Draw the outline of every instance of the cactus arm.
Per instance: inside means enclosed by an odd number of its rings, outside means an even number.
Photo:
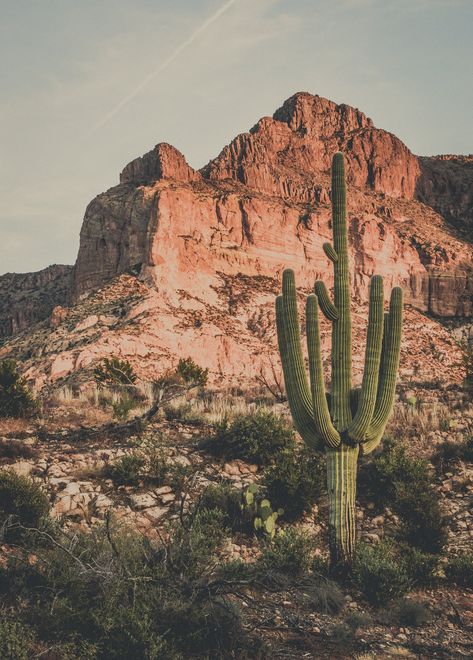
[[[323,281],[318,280],[315,284],[315,293],[318,299],[319,304],[321,310],[327,319],[331,321],[336,321],[339,317],[338,311],[331,301],[327,290]]]
[[[331,261],[334,263],[338,261],[338,255],[330,242],[326,242],[323,244],[323,248],[324,252],[329,259]]]
[[[402,332],[403,300],[402,288],[394,287],[391,293],[389,315],[385,322],[386,333],[381,364],[376,403],[372,419],[365,437],[364,453],[368,453],[374,449],[373,443],[379,443],[382,436],[394,404],[395,393],[399,363]]]
[[[345,431],[352,420],[350,405],[351,375],[351,321],[350,312],[348,247],[346,217],[346,189],[343,154],[339,152],[334,155],[332,165],[332,208],[334,248],[338,258],[334,265],[334,304],[340,317],[333,322],[332,343],[332,416],[336,428],[340,431]]]
[[[316,295],[312,294],[308,296],[306,304],[306,324],[309,365],[314,421],[318,435],[323,439],[327,446],[334,448],[340,445],[340,435],[333,425],[330,414],[325,391],[318,319],[318,301]]]
[[[318,435],[314,425],[312,399],[306,376],[304,362],[301,348],[294,275],[293,271],[285,271],[283,275],[283,295],[276,298],[276,316],[278,341],[287,395],[290,408],[296,428],[305,442],[310,446],[321,449],[321,439]]]
[[[359,402],[356,414],[348,428],[348,434],[351,439],[357,442],[362,442],[372,419],[377,397],[383,335],[384,319],[384,305],[383,282],[381,276],[373,276],[370,285],[370,291],[369,312],[364,371]]]

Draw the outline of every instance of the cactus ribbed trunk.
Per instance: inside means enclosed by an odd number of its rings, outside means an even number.
[[[352,335],[351,324],[347,222],[346,217],[346,189],[343,154],[338,153],[333,156],[332,169],[333,244],[325,243],[323,249],[334,268],[334,299],[333,303],[323,281],[315,282],[315,293],[308,296],[306,303],[306,327],[310,382],[309,386],[301,347],[295,278],[292,270],[284,270],[282,292],[276,301],[276,311],[278,342],[289,404],[295,425],[307,445],[316,449],[325,447],[327,456],[327,480],[329,503],[329,528],[332,565],[345,566],[353,562],[355,546],[355,507],[357,462],[360,451],[366,454],[372,451],[379,443],[393,407],[400,351],[402,320],[402,290],[396,286],[391,293],[389,312],[384,314],[383,278],[373,275],[370,284],[369,309],[364,371],[361,388],[352,390]],[[326,396],[322,361],[318,315],[318,307],[332,324],[332,380],[330,397]]]
[[[359,445],[352,447],[345,446],[336,450],[328,449],[326,453],[327,467],[327,485],[329,508],[329,541],[331,564],[343,567],[350,564],[354,556],[356,537],[356,514],[355,510],[356,498],[356,484],[357,466],[359,451]]]

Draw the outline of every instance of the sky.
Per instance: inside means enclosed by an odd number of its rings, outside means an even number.
[[[84,208],[97,194],[117,184],[120,171],[130,161],[164,140],[182,151],[195,169],[213,159],[234,136],[252,127],[261,116],[270,115],[294,92],[306,91],[357,107],[373,119],[376,126],[395,132],[415,154],[473,153],[473,70],[473,0],[0,0],[0,273],[36,271],[53,263],[75,263]]]

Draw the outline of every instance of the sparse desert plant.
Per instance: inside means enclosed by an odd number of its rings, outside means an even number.
[[[302,599],[305,605],[313,611],[319,612],[325,614],[338,614],[343,608],[345,601],[343,594],[338,584],[332,580],[319,574],[312,574],[302,580],[298,587],[302,594]]]
[[[258,411],[253,414],[242,415],[234,418],[231,422],[224,422],[219,426],[215,435],[203,441],[202,446],[215,455],[230,459],[238,458],[262,465],[269,465],[279,456],[280,452],[294,445],[295,441],[293,432],[282,417],[266,411]]]
[[[385,541],[375,546],[371,546],[363,544],[359,546],[353,568],[353,576],[354,582],[368,602],[376,606],[382,605],[405,594],[412,584],[406,569],[402,562],[398,559],[392,546]]]
[[[315,294],[308,295],[306,307],[306,327],[309,358],[310,388],[307,379],[300,338],[300,326],[297,309],[297,295],[294,272],[289,269],[283,272],[282,294],[276,299],[276,308],[278,339],[287,395],[295,426],[308,446],[320,450],[325,448],[327,459],[327,486],[329,501],[329,535],[332,564],[342,569],[353,562],[355,550],[355,515],[356,475],[360,446],[367,455],[380,443],[393,406],[399,361],[402,323],[402,290],[398,287],[392,288],[389,313],[384,313],[383,282],[381,276],[373,276],[370,285],[370,300],[364,373],[361,388],[352,390],[351,363],[351,334],[348,247],[346,216],[346,189],[343,153],[335,153],[332,163],[332,193],[333,243],[324,243],[324,251],[334,268],[334,300],[333,304],[322,281],[315,282]],[[332,384],[330,397],[326,396],[321,352],[318,313],[318,306],[332,324]]]
[[[324,456],[314,452],[303,446],[288,449],[280,453],[277,461],[265,471],[263,481],[267,491],[268,497],[275,506],[283,508],[285,519],[290,521],[298,519],[303,514],[310,511],[324,487],[325,475],[325,465]]]
[[[29,444],[22,440],[1,439],[0,442],[0,459],[17,459],[21,458],[26,459],[34,458],[38,453],[36,449]]]
[[[206,487],[202,493],[199,502],[200,509],[218,510],[222,512],[224,525],[233,531],[240,530],[242,525],[242,509],[241,502],[242,496],[241,492],[228,482],[224,482],[217,484],[212,484]]]
[[[447,579],[456,584],[463,587],[473,588],[473,554],[464,553],[450,559],[445,567],[445,572]]]
[[[300,577],[308,573],[312,562],[313,542],[311,538],[304,532],[293,527],[287,527],[276,534],[273,541],[264,548],[261,558],[258,561],[259,566],[265,570],[269,570],[282,573],[294,577]]]
[[[105,471],[106,476],[112,479],[115,483],[123,485],[135,485],[143,474],[143,469],[145,465],[145,460],[143,456],[137,453],[132,453],[123,455],[115,461],[107,465]]]
[[[130,362],[126,359],[122,360],[117,357],[113,356],[110,358],[104,358],[100,364],[94,369],[94,378],[99,383],[113,386],[128,385],[133,385],[137,382],[137,377]]]
[[[203,387],[207,384],[208,378],[208,368],[205,369],[196,364],[192,358],[188,357],[189,358],[181,358],[178,363],[176,370],[176,374],[186,384],[192,383],[196,386]]]
[[[423,552],[417,548],[402,543],[399,548],[399,556],[411,581],[415,586],[424,587],[432,585],[436,578],[436,572],[438,568],[439,560],[439,556],[429,553]]]
[[[37,484],[27,477],[19,475],[11,470],[0,470],[0,534],[7,542],[21,540],[24,536],[23,528],[38,528],[49,512],[49,502],[46,495]]]
[[[38,405],[36,401],[28,388],[25,380],[21,375],[16,361],[11,359],[0,360],[0,417],[20,418],[29,417],[38,412]]]
[[[390,439],[384,442],[383,451],[361,467],[359,479],[364,487],[364,493],[381,507],[389,505],[401,520],[399,532],[401,538],[425,553],[439,553],[446,540],[446,523],[441,511],[437,497],[432,487],[430,471],[426,461],[408,456],[404,445]]]

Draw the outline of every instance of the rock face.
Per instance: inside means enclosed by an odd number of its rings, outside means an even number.
[[[349,191],[350,236],[354,255],[351,272],[356,296],[365,296],[370,276],[376,272],[384,275],[388,288],[396,283],[405,287],[410,302],[419,309],[441,316],[470,316],[473,312],[471,263],[472,248],[449,232],[444,219],[433,207],[451,216],[468,206],[467,192],[462,196],[451,194],[448,202],[436,190],[444,185],[433,159],[418,159],[396,136],[377,128],[361,111],[301,92],[290,98],[271,117],[262,118],[250,132],[238,136],[198,173],[187,165],[183,155],[165,143],[127,165],[120,176],[121,184],[98,196],[86,210],[74,276],[73,294],[76,298],[125,271],[138,272],[171,300],[180,289],[209,300],[222,282],[221,274],[279,278],[284,267],[293,266],[302,287],[309,287],[329,269],[321,244],[330,237],[330,166],[332,154],[341,148],[346,154]]]
[[[307,203],[318,203],[321,199],[317,190],[320,176],[329,173],[333,153],[340,149],[346,154],[348,179],[354,186],[384,192],[394,197],[412,197],[419,172],[418,160],[397,137],[387,132],[375,128],[371,120],[358,110],[344,104],[338,105],[326,99],[308,94],[297,94],[289,99],[274,113],[273,118],[264,117],[249,133],[240,135],[203,169],[204,176],[209,179],[233,179],[259,191],[298,202]]]
[[[459,156],[445,155],[428,158],[420,158],[421,174],[416,185],[416,197],[433,208],[455,227],[463,228],[470,232],[473,226],[473,155],[467,156]]]
[[[72,266],[52,265],[38,272],[22,274],[8,273],[0,277],[0,338],[4,338],[15,334],[38,322],[48,318],[56,305],[64,305],[67,301],[70,290]]]
[[[468,157],[418,158],[395,136],[378,128],[361,111],[301,92],[290,98],[271,117],[262,118],[250,132],[239,135],[199,172],[192,169],[178,150],[164,143],[128,164],[121,173],[120,184],[97,196],[87,207],[71,287],[72,311],[56,308],[50,321],[39,327],[33,338],[7,344],[1,354],[41,355],[41,369],[38,360],[29,363],[28,374],[39,386],[48,381],[60,381],[76,371],[85,370],[104,355],[118,355],[131,360],[142,375],[153,378],[186,354],[210,369],[213,380],[253,378],[275,352],[273,306],[283,268],[293,267],[301,290],[310,291],[316,278],[323,278],[330,287],[332,270],[321,246],[331,238],[330,169],[332,153],[341,148],[346,156],[351,274],[355,316],[355,345],[362,351],[369,279],[375,272],[384,276],[387,293],[394,284],[403,286],[411,306],[406,373],[419,373],[427,366],[426,378],[441,378],[448,369],[452,380],[461,379],[460,356],[450,345],[449,333],[421,313],[442,317],[471,317],[473,313],[473,248],[462,232],[472,222],[471,161]],[[440,344],[445,347],[443,361],[435,360]],[[322,339],[326,347],[329,340],[328,327]],[[49,309],[64,303],[55,298]]]

